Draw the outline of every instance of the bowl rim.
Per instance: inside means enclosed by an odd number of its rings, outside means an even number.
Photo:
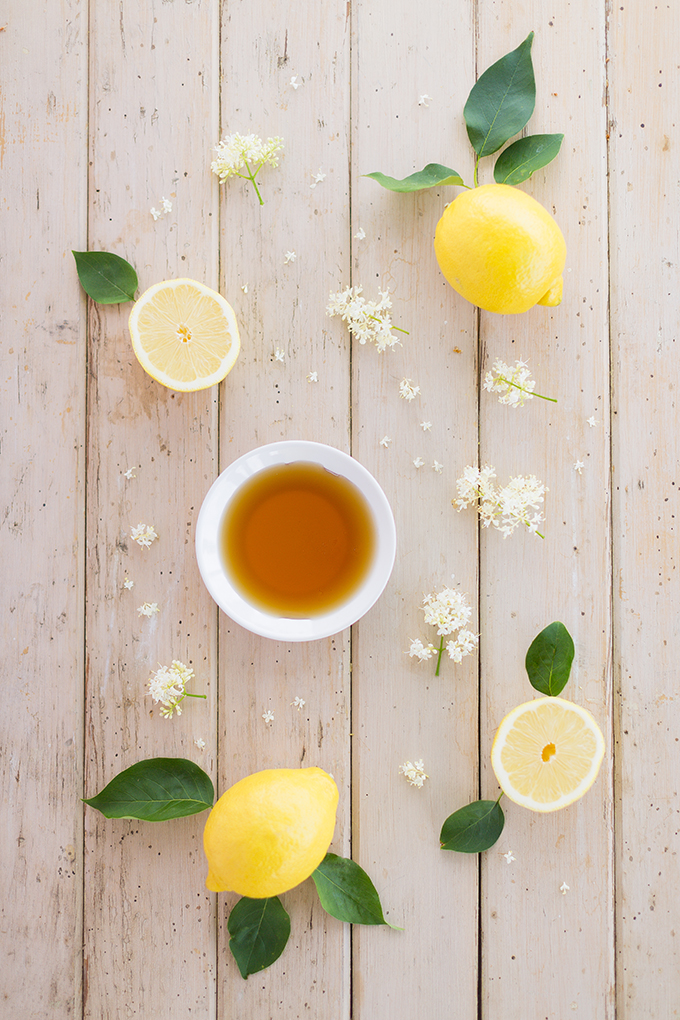
[[[228,617],[252,633],[275,640],[298,642],[322,639],[338,633],[357,622],[375,603],[385,589],[393,568],[396,554],[396,529],[392,509],[382,488],[372,474],[354,457],[332,446],[307,440],[282,440],[258,447],[240,456],[225,468],[213,483],[205,496],[197,518],[195,544],[197,562],[202,579],[212,598]],[[270,614],[248,603],[233,585],[223,567],[219,546],[220,525],[229,501],[244,482],[269,467],[296,462],[318,464],[354,483],[366,500],[372,513],[376,532],[376,552],[367,576],[357,591],[343,603],[326,613],[310,618],[292,618]]]

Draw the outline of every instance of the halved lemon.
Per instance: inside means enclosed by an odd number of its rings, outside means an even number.
[[[492,766],[503,792],[514,802],[537,812],[555,811],[573,803],[585,794],[597,777],[605,748],[603,735],[591,713],[581,706],[557,697],[545,697],[518,706],[504,718],[495,737],[491,754]]]
[[[225,298],[201,283],[188,279],[162,281],[148,289],[136,302],[130,315],[129,328],[134,352],[145,371],[157,381],[174,390],[186,392],[203,389],[220,382],[233,367],[240,349],[240,339],[234,311]]]

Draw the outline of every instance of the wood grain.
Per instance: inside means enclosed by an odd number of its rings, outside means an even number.
[[[678,629],[677,518],[680,449],[677,430],[678,348],[678,177],[675,156],[680,139],[676,114],[679,97],[675,40],[680,30],[680,13],[675,5],[652,7],[637,2],[613,8],[610,23],[610,179],[612,284],[611,292],[614,477],[614,605],[617,699],[617,857],[618,1015],[626,1020],[641,1016],[670,1017],[679,1015],[680,987],[676,934],[680,929],[678,901],[673,892],[678,882],[678,825],[677,780],[679,756],[678,674],[675,650]]]
[[[0,44],[4,84],[0,112],[0,170],[3,180],[2,408],[0,429],[2,512],[0,516],[0,545],[3,568],[1,595],[4,642],[2,661],[2,771],[4,818],[0,840],[3,875],[0,932],[3,960],[0,997],[16,1020],[64,1020],[81,1014],[82,826],[83,663],[85,364],[85,308],[70,250],[84,246],[86,221],[87,9],[81,2],[64,2],[54,5],[26,5],[3,17]],[[41,33],[34,32],[37,12],[41,18]]]
[[[606,138],[604,21],[593,16],[592,7],[577,2],[553,17],[541,3],[523,2],[503,11],[494,3],[479,3],[478,67],[481,71],[535,30],[532,52],[537,84],[537,103],[526,133],[564,131],[565,139],[558,159],[522,186],[554,215],[566,238],[567,252],[563,303],[555,309],[536,307],[522,316],[481,315],[482,375],[496,359],[529,361],[538,392],[558,398],[555,405],[535,398],[520,410],[501,405],[492,394],[482,393],[480,407],[480,458],[496,467],[501,485],[517,474],[534,474],[547,485],[545,540],[519,532],[506,539],[492,530],[483,533],[481,550],[482,794],[494,798],[499,790],[488,759],[495,730],[509,709],[536,696],[524,671],[524,656],[534,636],[555,619],[563,621],[577,646],[572,675],[562,696],[588,707],[610,741],[611,694],[609,505]],[[530,1001],[533,1016],[605,1018],[613,1015],[613,979],[611,758],[608,754],[596,784],[582,801],[550,816],[535,815],[503,799],[507,823],[499,844],[484,856],[482,867],[483,932],[482,1015],[524,1018]],[[479,180],[491,180],[493,156]],[[508,865],[502,854],[511,849],[516,859]],[[581,474],[573,468],[578,459],[585,463]],[[599,422],[595,428],[586,423],[591,415]]]
[[[456,472],[475,460],[477,446],[476,311],[455,296],[439,272],[432,246],[435,226],[454,189],[435,189],[414,196],[390,193],[362,175],[378,170],[399,178],[436,160],[472,177],[461,110],[474,73],[474,36],[470,8],[440,31],[440,8],[433,4],[379,6],[363,2],[354,9],[352,284],[364,286],[366,298],[377,298],[378,289],[391,291],[393,323],[409,332],[400,347],[381,354],[369,346],[353,345],[353,454],[377,476],[394,508],[399,546],[394,572],[383,597],[356,627],[353,657],[353,855],[376,880],[391,923],[404,927],[403,932],[371,928],[354,930],[355,1015],[362,1018],[451,1015],[474,1016],[477,998],[477,860],[440,851],[438,835],[445,817],[478,795],[477,656],[456,664],[445,656],[437,679],[432,661],[420,663],[406,655],[411,639],[436,640],[435,630],[425,625],[420,608],[424,594],[452,584],[468,594],[473,609],[472,628],[478,630],[476,523],[455,514],[451,505]],[[397,770],[406,760],[423,759],[429,778],[421,790],[410,786]],[[401,378],[411,378],[421,392],[411,403],[399,396]],[[387,449],[379,444],[385,434],[393,439]],[[432,421],[432,430],[422,430],[421,421]],[[361,226],[367,238],[353,239]]]
[[[324,315],[329,292],[349,268],[349,183],[348,179],[349,31],[346,5],[338,1],[321,5],[224,5],[221,41],[221,137],[234,132],[283,137],[285,149],[279,168],[264,168],[259,178],[265,205],[259,206],[252,186],[233,178],[224,185],[221,210],[222,292],[234,302],[242,327],[242,354],[221,395],[220,468],[256,446],[280,439],[309,439],[349,450],[349,364],[347,340]],[[249,773],[268,767],[320,766],[333,775],[341,792],[332,851],[347,856],[350,848],[350,680],[349,633],[306,644],[289,644],[256,637],[220,615],[220,791]],[[258,1018],[273,1015],[339,1020],[350,1015],[349,928],[323,913],[311,880],[281,897],[291,917],[291,939],[282,957],[268,970],[242,982],[227,946],[226,920],[236,896],[220,896],[218,999],[222,1015]],[[292,704],[297,696],[307,703],[299,713]],[[271,725],[261,718],[267,709],[275,714]],[[308,382],[310,372],[317,372],[318,382]]]
[[[86,744],[87,792],[91,797],[122,769],[141,759],[159,755],[191,758],[214,776],[216,745],[216,613],[197,573],[192,534],[203,494],[215,474],[217,462],[217,391],[177,395],[149,378],[135,360],[127,329],[128,305],[90,308]],[[217,285],[217,204],[205,160],[217,126],[216,18],[213,5],[205,1],[190,5],[97,3],[91,28],[90,132],[91,144],[89,248],[115,251],[137,267],[141,290],[165,278],[184,276]],[[203,815],[160,824],[105,820],[89,808],[86,814],[85,968],[88,982],[84,1016],[100,1019],[126,1014],[172,1018],[215,1015],[214,904],[205,886],[206,867],[202,849]],[[193,667],[196,675],[192,690],[209,696],[207,702],[189,701],[180,719],[164,720],[147,696],[145,684],[152,670],[175,659]],[[141,522],[154,525],[159,540],[146,550],[132,542],[129,529]],[[149,208],[160,208],[163,195],[172,202],[172,212],[154,221]],[[136,611],[146,601],[159,603],[160,613],[149,620]],[[135,583],[131,591],[122,587],[126,575]],[[202,752],[193,744],[196,737],[207,742]]]
[[[4,633],[2,738],[4,793],[1,1003],[12,1020],[148,1020],[391,1019],[426,1017],[661,1020],[678,1015],[677,798],[678,733],[676,552],[678,247],[676,6],[665,4],[471,0],[448,11],[433,2],[278,3],[100,0],[27,1],[0,10],[0,159],[4,203],[1,457]],[[219,614],[200,581],[193,552],[194,524],[204,495],[221,469],[250,448],[281,438],[317,439],[350,452],[378,477],[395,510],[399,548],[394,573],[382,598],[351,633],[303,646],[255,638]],[[80,803],[132,762],[156,755],[184,755],[207,769],[220,793],[248,772],[272,766],[319,765],[334,774],[342,795],[333,851],[354,857],[374,879],[393,929],[344,926],[322,912],[310,881],[282,898],[292,918],[291,941],[277,964],[244,982],[228,949],[227,917],[236,897],[206,891],[201,816],[159,825],[107,820]],[[442,279],[431,250],[434,227],[455,189],[397,196],[362,175],[377,170],[399,177],[439,160],[471,179],[473,162],[461,111],[475,76],[533,31],[538,103],[527,131],[565,132],[559,158],[521,187],[554,213],[569,247],[563,304],[506,317],[476,313]],[[534,816],[507,802],[502,840],[481,859],[440,851],[438,834],[446,815],[476,797],[497,794],[488,754],[497,725],[509,709],[533,696],[522,664],[530,640],[555,618],[575,637],[576,659],[564,696],[590,708],[605,732],[609,749],[600,776],[584,800],[555,816]],[[220,388],[193,395],[173,394],[143,374],[130,349],[126,307],[85,306],[70,249],[113,250],[136,265],[141,290],[167,277],[189,276],[219,288],[236,310],[244,345],[236,366]],[[474,512],[452,509],[456,477],[477,460],[495,465],[500,481],[533,472],[547,484],[545,540],[478,530]],[[452,581],[470,596],[481,651],[460,663],[418,663],[406,654],[411,638],[430,639],[420,608],[422,595]],[[410,332],[394,352],[353,344],[343,323],[324,314],[330,292],[352,284],[392,293],[394,323]],[[229,132],[284,136],[282,165],[259,174],[264,206],[244,181],[217,182],[208,169],[216,141]],[[150,670],[174,657],[191,664],[206,702],[192,701],[178,720],[162,720],[144,693]],[[478,386],[495,358],[528,358],[539,391],[558,398],[512,411]],[[409,786],[397,768],[421,757],[429,776],[421,790]],[[130,526],[154,523],[160,539],[147,551],[130,541]],[[411,404],[398,397],[402,377],[421,387]],[[137,615],[144,600],[160,603],[155,620]],[[493,158],[480,167],[480,181],[491,181]],[[173,211],[153,221],[164,195]]]

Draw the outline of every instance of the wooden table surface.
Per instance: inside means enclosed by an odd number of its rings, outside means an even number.
[[[239,1018],[522,1020],[665,1020],[680,1013],[678,576],[678,288],[680,7],[675,3],[528,0],[249,2],[242,0],[3,0],[1,16],[3,233],[2,445],[3,773],[2,1016],[14,1020]],[[194,554],[195,520],[205,493],[224,466],[256,445],[285,438],[318,440],[350,452],[378,478],[394,508],[399,541],[395,569],[381,600],[350,632],[309,644],[276,643],[247,633],[219,612],[200,581]],[[189,757],[211,774],[218,792],[258,768],[317,764],[333,774],[341,791],[333,851],[354,857],[372,876],[394,929],[343,925],[322,912],[310,881],[281,897],[293,921],[289,946],[272,968],[243,981],[229,952],[226,919],[236,897],[207,891],[201,815],[163,824],[110,821],[81,803],[129,764],[156,755]],[[479,312],[446,285],[433,256],[432,233],[455,188],[397,196],[362,175],[377,170],[401,177],[436,160],[471,178],[473,161],[461,110],[476,76],[533,31],[537,97],[531,132],[565,132],[559,158],[521,187],[554,213],[568,244],[563,303],[512,317]],[[577,650],[566,696],[590,709],[606,734],[607,752],[598,780],[585,798],[564,811],[537,816],[505,800],[506,827],[497,845],[480,857],[441,852],[437,838],[445,816],[472,799],[499,793],[488,757],[496,727],[509,709],[532,697],[523,658],[534,635],[554,619],[568,626]],[[147,378],[132,353],[127,327],[130,305],[96,306],[79,287],[71,249],[115,251],[136,266],[141,290],[163,279],[186,275],[220,290],[234,306],[243,338],[239,361],[219,388],[179,395]],[[532,473],[547,484],[545,538],[478,530],[475,511],[454,512],[455,479],[477,462],[493,464],[500,480]],[[423,594],[452,582],[471,598],[480,654],[434,669],[405,655],[412,637],[430,638],[419,608]],[[345,325],[325,314],[329,292],[351,285],[390,290],[394,322],[410,333],[394,352],[351,343]],[[285,138],[281,167],[261,171],[264,206],[241,180],[219,185],[209,166],[217,140],[232,131]],[[164,720],[145,693],[150,670],[175,658],[191,665],[207,701],[192,701],[179,719]],[[497,357],[528,359],[539,392],[559,398],[510,409],[478,385]],[[421,790],[406,784],[398,765],[421,757],[430,776]],[[130,541],[131,525],[153,523],[160,539],[146,550]],[[398,397],[404,376],[421,388],[411,404]],[[143,601],[158,601],[157,618],[138,616]],[[164,195],[173,211],[153,220]]]

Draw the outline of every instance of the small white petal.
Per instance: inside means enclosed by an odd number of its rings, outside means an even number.
[[[596,417],[592,416],[587,419],[587,423],[591,428],[595,427],[600,423],[594,418]]]
[[[318,372],[314,371],[307,374],[307,381],[311,383],[318,383]]]
[[[194,741],[195,746],[200,750],[204,749],[206,745],[205,741],[201,738],[195,738]]]
[[[366,234],[363,228],[359,228],[358,232],[354,235],[354,238],[360,240],[364,239],[366,236]]]
[[[241,286],[242,291],[246,294],[248,293],[248,285],[247,283]]]
[[[420,423],[420,427],[425,431],[430,431],[432,428],[432,423],[428,421],[424,421]]]
[[[570,888],[568,884],[564,881],[561,886],[559,891],[564,895],[568,892]]]
[[[155,222],[161,215],[161,211],[156,209],[152,207],[150,210],[150,212]]]
[[[380,440],[380,445],[386,448],[388,448],[390,443],[392,442],[392,438],[386,435]]]
[[[434,98],[425,94],[420,96],[418,101],[418,105],[425,106],[429,106],[429,102]]]
[[[420,456],[417,456],[413,461],[414,467],[419,468],[423,466],[425,462],[424,461]]]
[[[284,264],[288,264],[296,260],[297,256],[295,251],[287,251],[284,255]]]
[[[584,466],[584,462],[577,460],[574,464],[573,466],[574,470],[580,474],[582,474],[582,470]]]

